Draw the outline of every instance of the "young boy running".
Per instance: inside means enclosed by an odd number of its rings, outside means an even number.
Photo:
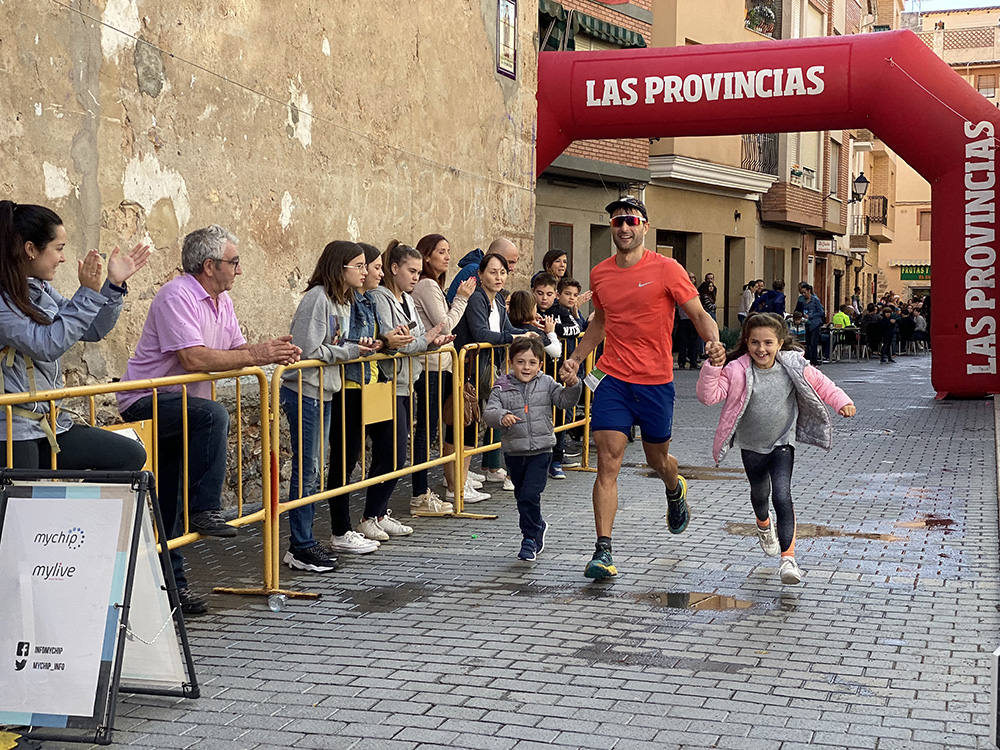
[[[545,485],[555,439],[552,420],[552,408],[565,409],[576,404],[582,389],[582,382],[574,375],[565,379],[569,386],[564,388],[550,376],[541,372],[544,352],[540,342],[534,338],[518,338],[510,345],[509,354],[511,371],[496,381],[482,416],[485,424],[495,429],[501,427],[501,443],[514,491],[520,518],[520,527],[523,537],[518,557],[523,560],[534,560],[543,547],[547,526],[541,515],[540,501]]]

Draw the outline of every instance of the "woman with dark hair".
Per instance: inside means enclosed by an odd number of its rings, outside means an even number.
[[[445,293],[445,277],[450,266],[450,243],[441,234],[429,234],[419,240],[416,247],[422,258],[422,268],[420,278],[412,293],[417,312],[425,328],[439,327],[441,335],[449,335],[464,315],[470,295],[476,290],[477,282],[475,278],[468,278],[458,286],[455,298],[449,307]],[[427,368],[415,385],[416,405],[414,420],[413,460],[415,464],[427,462],[429,455],[429,445],[433,445],[438,429],[439,414],[437,403],[446,401],[452,389],[452,357],[448,352],[427,357]],[[451,513],[454,506],[429,489],[428,472],[423,470],[414,473],[411,503],[411,510],[436,513]],[[443,468],[448,491],[454,492],[454,479],[451,464]],[[442,456],[452,452],[455,448],[442,436]],[[470,458],[466,458],[464,470],[467,475]]]
[[[302,349],[302,359],[317,359],[332,365],[322,369],[322,385],[319,368],[289,370],[283,375],[279,397],[280,405],[288,420],[291,433],[291,472],[288,501],[320,492],[319,482],[322,447],[331,431],[332,401],[340,402],[341,368],[335,364],[375,352],[381,345],[370,336],[361,336],[352,342],[349,335],[356,292],[362,285],[368,270],[360,245],[347,241],[333,241],[324,248],[293,317],[291,325],[292,342]],[[288,511],[290,546],[282,561],[291,568],[326,573],[335,569],[337,561],[330,551],[316,540],[313,533],[315,503]],[[341,498],[333,498],[330,502],[332,511]],[[356,393],[344,401],[353,404]]]
[[[48,207],[0,200],[0,390],[5,393],[31,392],[61,388],[65,385],[59,358],[77,341],[100,341],[112,330],[118,319],[127,289],[125,281],[146,264],[150,253],[149,246],[138,243],[128,255],[115,248],[107,261],[107,278],[102,282],[102,256],[92,249],[76,265],[80,287],[70,300],[63,297],[50,285],[60,264],[64,263],[67,234],[61,218]],[[59,413],[52,428],[47,401],[12,407],[12,466],[18,468],[39,468],[44,450],[59,454],[59,469],[139,470],[146,461],[142,444],[106,430],[74,424],[66,412]],[[6,410],[0,407],[0,430],[6,466]]]
[[[470,297],[465,313],[455,329],[455,348],[460,351],[467,343],[487,343],[499,348],[472,356],[467,363],[466,377],[479,384],[478,392],[482,402],[488,397],[496,368],[505,364],[505,352],[500,348],[512,342],[515,336],[526,334],[524,330],[514,326],[509,319],[501,291],[506,283],[509,267],[506,259],[498,253],[488,253],[479,264],[479,287]],[[487,479],[503,481],[508,477],[500,465],[502,458],[499,451],[491,451],[482,455]],[[490,496],[486,493],[476,492],[467,479],[463,491],[466,502],[477,502]],[[468,446],[474,444],[477,426],[472,424],[465,432],[465,441]]]
[[[338,488],[350,483],[352,473],[365,454],[362,436],[367,432],[372,438],[375,451],[392,450],[391,422],[379,423],[366,428],[363,422],[362,405],[362,387],[378,381],[378,367],[373,361],[345,365],[342,397],[332,399],[330,438],[330,466],[327,489]],[[413,338],[405,326],[390,330],[379,330],[374,307],[369,295],[380,283],[383,277],[383,263],[380,250],[369,243],[356,243],[362,254],[350,261],[348,280],[353,294],[347,339],[351,341],[376,338],[383,349],[398,349],[412,342]],[[379,548],[379,540],[366,538],[364,534],[352,528],[350,517],[350,494],[346,493],[330,499],[332,528],[331,547],[334,552],[365,554]]]
[[[568,266],[568,256],[566,252],[557,249],[547,251],[543,257],[542,264],[543,271],[551,274],[556,277],[557,281],[563,278],[566,274]]]

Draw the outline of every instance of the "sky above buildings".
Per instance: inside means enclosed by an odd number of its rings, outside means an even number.
[[[1000,6],[1000,0],[906,0],[906,10],[913,10],[932,11],[958,9],[983,8],[996,7]]]

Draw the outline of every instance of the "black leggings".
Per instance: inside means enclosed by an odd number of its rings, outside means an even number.
[[[146,459],[145,451],[141,443],[114,432],[84,425],[74,424],[70,429],[56,436],[60,449],[57,461],[60,470],[113,470],[136,471],[141,469]],[[36,469],[41,467],[50,468],[50,447],[46,438],[13,441],[13,468]],[[0,465],[6,465],[6,444],[4,440],[0,445],[1,452]]]
[[[756,518],[760,521],[769,519],[769,495],[775,510],[778,542],[783,553],[792,546],[795,536],[795,517],[790,486],[794,460],[794,447],[785,445],[774,448],[768,455],[746,450],[741,451],[742,461],[751,487],[751,501]]]

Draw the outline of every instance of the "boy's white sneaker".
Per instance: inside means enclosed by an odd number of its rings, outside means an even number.
[[[367,554],[376,551],[380,546],[378,541],[371,540],[352,530],[351,530],[340,536],[335,535],[331,536],[330,545],[331,549],[337,552],[356,554]]]
[[[799,584],[802,578],[802,574],[794,558],[790,556],[782,556],[779,571],[781,582],[790,585]]]
[[[374,518],[363,518],[356,530],[358,534],[362,535],[369,540],[373,540],[380,542],[389,540],[389,534],[384,531],[381,527],[378,520]]]
[[[387,510],[385,515],[378,520],[378,525],[382,531],[391,537],[407,536],[413,533],[413,528],[398,521],[391,516],[391,511]]]
[[[766,529],[755,524],[759,542],[764,554],[770,557],[776,557],[780,555],[780,547],[777,539],[773,521],[771,521]]]

